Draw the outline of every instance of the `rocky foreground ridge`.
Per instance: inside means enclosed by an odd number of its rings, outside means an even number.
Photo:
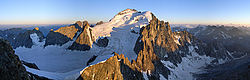
[[[1,54],[0,59],[0,75],[1,79],[6,80],[28,80],[29,78],[28,73],[27,73],[25,68],[22,64],[20,60],[16,54],[15,56],[15,52],[10,45],[6,40],[0,39],[0,56]]]
[[[31,68],[38,69],[36,65],[34,64],[29,63],[27,62],[21,61],[17,55],[16,56],[15,52],[9,42],[1,38],[0,39],[0,74],[1,80],[49,80],[48,78],[42,77],[32,73],[26,71],[26,68],[23,66],[25,65]],[[33,66],[35,67],[32,67]]]

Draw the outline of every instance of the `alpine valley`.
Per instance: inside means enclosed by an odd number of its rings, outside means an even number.
[[[217,25],[219,26],[205,25],[200,25],[190,28],[188,27],[172,26],[170,22],[162,21],[158,19],[156,15],[149,11],[138,11],[134,9],[127,9],[120,12],[107,22],[101,21],[94,25],[89,24],[88,21],[78,21],[72,24],[53,29],[41,30],[37,27],[32,30],[17,28],[13,28],[4,30],[0,30],[0,78],[4,80],[88,80],[195,80],[249,80],[250,78],[250,28],[246,27],[240,27]],[[48,32],[45,36],[44,31]]]

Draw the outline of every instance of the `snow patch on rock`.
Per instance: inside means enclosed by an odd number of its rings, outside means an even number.
[[[143,76],[145,80],[149,80],[147,76],[147,73],[145,72],[143,72]]]
[[[44,42],[39,42],[39,40],[40,40],[38,35],[35,33],[31,34],[30,35],[31,40],[32,38],[33,46],[42,46],[46,43],[43,41]]]
[[[180,40],[180,36],[176,35],[173,37],[175,37],[175,41],[174,39],[175,43],[177,43],[179,45],[181,45],[179,41]]]

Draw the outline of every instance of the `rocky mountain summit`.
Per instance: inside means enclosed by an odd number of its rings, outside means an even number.
[[[67,43],[68,42],[73,41],[73,42],[68,48],[68,49],[73,50],[79,50],[83,51],[88,50],[91,48],[94,41],[94,37],[92,35],[92,31],[91,33],[92,29],[90,27],[89,23],[86,21],[80,22],[82,21],[77,21],[76,23],[69,26],[59,28],[58,30],[53,31],[53,30],[49,32],[46,38],[45,45],[44,45],[45,47],[49,45],[57,45],[62,46],[62,45]]]

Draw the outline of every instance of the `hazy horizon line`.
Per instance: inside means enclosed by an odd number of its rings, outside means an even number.
[[[220,23],[222,24],[218,23],[169,23],[172,24],[195,24],[208,25],[218,25],[216,24],[221,25],[226,24],[239,25],[250,25],[250,24],[246,24],[242,23],[244,24],[236,23]],[[28,24],[30,23],[20,24],[14,24],[16,23],[10,24],[4,24],[0,23],[0,25],[58,25],[71,24],[75,24],[73,23],[60,23],[51,24],[49,23],[45,24],[41,23],[43,24],[37,23],[32,23]],[[91,24],[97,24],[95,23],[88,23]]]

